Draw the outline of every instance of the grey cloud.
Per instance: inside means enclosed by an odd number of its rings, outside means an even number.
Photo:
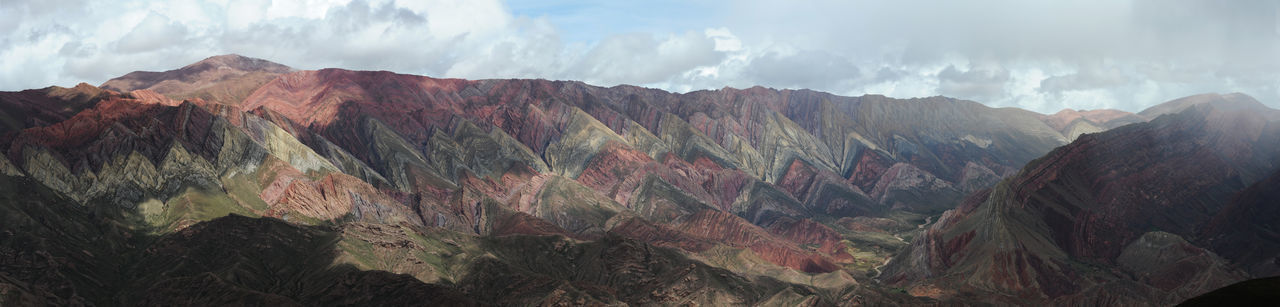
[[[665,40],[659,41],[651,34],[638,33],[612,36],[603,40],[570,69],[569,76],[582,78],[608,85],[625,83],[642,84],[664,81],[680,73],[697,67],[719,64],[726,54],[716,51],[714,40],[696,32],[687,32],[682,35],[669,37]]]
[[[152,11],[137,25],[128,33],[119,39],[116,43],[117,50],[126,53],[132,53],[150,51],[169,46],[173,46],[184,40],[188,34],[187,28],[180,23],[172,22],[169,18]]]
[[[72,77],[75,82],[69,82],[68,85],[73,85],[77,82],[85,82],[94,83],[104,81],[109,78],[116,77],[135,70],[147,70],[151,67],[157,67],[149,70],[177,68],[198,60],[201,55],[182,48],[165,48],[153,51],[134,54],[127,54],[102,52],[82,57],[73,57],[67,60],[62,67],[62,72]]]
[[[243,30],[226,30],[217,43],[228,51],[264,57],[287,63],[301,63],[301,68],[341,67],[355,69],[379,69],[444,77],[489,78],[562,78],[583,80],[604,85],[623,84],[644,84],[665,81],[693,68],[719,64],[725,53],[715,51],[715,41],[699,33],[691,32],[663,37],[645,33],[613,35],[580,52],[566,49],[556,30],[543,22],[526,18],[515,18],[503,33],[466,33],[454,36],[442,36],[432,32],[426,23],[430,17],[388,4],[376,5],[354,0],[347,5],[331,8],[323,19],[303,19],[256,23]]]
[[[1000,67],[971,69],[961,72],[953,65],[947,67],[938,73],[937,77],[939,81],[938,92],[944,95],[970,99],[989,100],[1004,94],[1005,84],[1009,81],[1010,75],[1008,71]]]
[[[59,50],[58,54],[65,57],[84,57],[92,55],[92,53],[96,51],[96,46],[92,44],[88,44],[78,41],[73,41],[65,43]]]
[[[1187,84],[1208,81],[1206,78],[1211,77],[1212,68],[1208,67],[1184,64],[1166,63],[1145,63],[1138,66],[1138,70],[1146,79],[1162,83]]]
[[[31,29],[25,40],[33,42],[40,41],[51,35],[66,34],[70,34],[73,32],[63,24],[55,23],[46,28]]]
[[[242,30],[227,29],[218,40],[218,45],[228,51],[270,58],[276,61],[298,63],[304,68],[340,67],[352,69],[382,69],[413,73],[438,74],[446,70],[453,59],[448,52],[452,38],[433,37],[427,27],[426,18],[406,9],[396,7],[388,3],[378,6],[371,5],[363,1],[353,1],[343,6],[330,8],[323,19],[293,19],[276,22],[257,22]]]
[[[400,27],[411,28],[425,25],[427,18],[405,8],[399,8],[390,3],[384,3],[380,6],[375,7],[364,1],[358,0],[338,8],[329,10],[323,20],[335,34],[350,34],[358,32],[371,25],[380,22],[388,22]]]
[[[61,16],[81,16],[86,15],[84,0],[52,0],[48,1],[30,0],[5,0],[0,5],[0,33],[9,34],[21,27],[21,23]]]
[[[564,70],[569,60],[563,55],[566,49],[558,32],[545,21],[526,18],[516,18],[512,26],[521,34],[523,39],[504,39],[487,47],[476,47],[471,56],[461,58],[449,68],[445,75],[468,78],[566,78]]]
[[[1075,73],[1050,77],[1040,81],[1040,90],[1049,93],[1060,93],[1064,91],[1086,90],[1119,86],[1132,82],[1132,79],[1122,71],[1115,67],[1108,68],[1086,68]]]
[[[888,67],[881,67],[876,73],[871,83],[878,83],[882,82],[895,81],[900,79],[904,77],[907,73],[905,71]]]
[[[1059,96],[1062,91],[1104,91],[1092,96],[1108,106],[1134,111],[1158,102],[1135,98],[1136,93],[1162,93],[1153,99],[1171,99],[1205,87],[1186,86],[1189,81],[1227,92],[1227,87],[1249,92],[1274,92],[1267,84],[1280,84],[1280,30],[1280,2],[1261,0],[1210,2],[1188,0],[1082,1],[1060,2],[993,0],[966,1],[818,1],[779,6],[768,1],[748,1],[748,5],[736,6],[727,26],[746,41],[770,44],[782,44],[832,52],[860,60],[854,63],[864,67],[890,66],[907,71],[896,78],[871,78],[872,82],[888,79],[899,92],[904,88],[926,89],[910,95],[924,96],[933,94],[986,96],[984,102],[1001,105],[1035,105],[1038,111],[1052,112],[1078,102],[1079,96]],[[926,81],[913,76],[934,74],[939,68],[979,59],[988,60],[1008,70],[1008,81],[1001,92],[999,82],[977,82],[955,69]],[[1103,58],[1124,73],[1088,70]],[[1010,84],[1030,84],[1031,93]],[[1280,101],[1263,101],[1271,106],[1280,106]]]
[[[842,82],[858,78],[860,74],[857,66],[847,59],[824,51],[807,50],[791,55],[782,55],[775,52],[771,52],[752,60],[746,71],[747,77],[761,85],[789,88],[807,88],[827,90],[833,90],[836,85]]]

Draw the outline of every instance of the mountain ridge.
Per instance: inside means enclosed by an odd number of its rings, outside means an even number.
[[[1126,142],[1166,150],[1226,181],[1206,199],[1219,199],[1271,174],[1249,166],[1264,165],[1280,145],[1260,141],[1277,134],[1271,114],[1246,103],[1222,110],[1204,105],[1242,97],[1177,102],[1184,112],[1147,119],[1131,113],[1102,111],[1044,114],[943,97],[895,99],[877,95],[850,97],[807,90],[777,90],[760,87],[675,93],[633,86],[596,87],[582,82],[521,79],[442,79],[383,71],[297,70],[258,59],[230,55],[213,57],[167,72],[131,73],[102,85],[0,93],[0,119],[17,118],[35,109],[34,120],[10,120],[0,135],[0,175],[49,190],[30,203],[77,204],[48,218],[70,221],[83,210],[114,212],[100,221],[147,233],[134,246],[155,247],[175,234],[200,232],[216,246],[223,235],[241,236],[225,225],[273,225],[263,239],[305,243],[319,236],[337,241],[318,245],[317,251],[335,256],[322,262],[409,275],[355,275],[318,281],[352,280],[420,293],[460,294],[480,298],[479,304],[656,304],[737,302],[745,304],[918,304],[936,302],[975,303],[979,298],[936,295],[958,290],[987,293],[1004,286],[1020,289],[996,302],[1034,302],[1047,292],[1060,303],[1089,297],[1088,291],[1061,286],[1078,278],[1073,269],[1058,269],[1080,258],[1150,277],[1123,284],[1135,298],[1156,293],[1196,294],[1210,285],[1181,284],[1162,266],[1139,266],[1152,254],[1177,255],[1169,261],[1208,267],[1213,281],[1240,277],[1211,252],[1170,253],[1159,248],[1206,251],[1198,232],[1166,226],[1169,236],[1144,229],[1115,237],[1152,244],[1097,243],[1039,229],[1066,229],[1035,224],[1011,238],[1044,245],[1009,260],[1050,259],[1032,266],[1050,279],[1002,278],[996,288],[932,288],[903,280],[926,280],[979,256],[941,257],[926,247],[951,253],[1010,233],[942,234],[976,215],[995,216],[993,199],[1013,199],[999,206],[1032,205],[1057,178],[1099,174],[1087,165],[1063,166],[1083,153],[1117,145],[1105,135],[1165,130],[1156,141],[1132,138]],[[249,283],[232,282],[223,268],[212,266],[182,278],[184,284],[216,285],[220,293],[302,303],[297,294],[251,280],[277,278],[273,270],[245,270]],[[75,276],[101,277],[69,267],[54,267],[70,278],[64,283],[85,293],[47,296],[101,303],[146,297],[136,291],[109,298]],[[1193,219],[1239,221],[1265,193],[1235,199],[1243,207]],[[1100,153],[1098,160],[1147,168],[1160,151],[1124,150],[1144,154],[1120,159]],[[1234,246],[1265,229],[1218,229],[1220,246]],[[0,240],[0,246],[24,253],[67,255],[63,249]],[[179,242],[166,252],[184,256],[205,247],[198,242]],[[1132,196],[1122,186],[1094,182],[1104,196]],[[921,265],[929,272],[902,268],[908,258],[939,264]],[[583,255],[612,255],[609,264],[585,262]],[[329,274],[314,268],[282,266],[285,271]],[[0,263],[3,270],[31,267],[34,262]],[[1229,259],[1262,259],[1266,256],[1223,253]],[[621,272],[574,268],[623,265]],[[88,260],[78,265],[95,268],[113,264]],[[154,276],[153,268],[138,265],[136,274]],[[196,295],[165,288],[170,297]],[[92,238],[92,234],[71,232],[73,240]],[[113,237],[96,244],[116,244],[126,239]],[[53,293],[18,285],[26,293]],[[1118,224],[1145,214],[1128,214]],[[1179,135],[1200,140],[1188,145]],[[1035,221],[1022,215],[1011,222]]]
[[[1084,136],[1028,164],[1022,171],[987,191],[971,196],[963,205],[945,214],[887,267],[883,279],[893,283],[914,283],[992,293],[1014,299],[1067,304],[1083,299],[1117,299],[1112,303],[1151,301],[1172,304],[1194,295],[1243,279],[1246,275],[1208,248],[1235,255],[1241,251],[1203,244],[1202,229],[1240,191],[1277,169],[1276,137],[1276,110],[1264,107],[1244,108],[1232,101],[1221,100],[1198,103],[1178,113],[1163,115],[1151,121]],[[1153,255],[1183,255],[1143,250],[1160,238],[1191,252],[1168,262],[1151,262]],[[1103,288],[1122,286],[1139,292],[1124,294],[1099,293]],[[1112,274],[1095,268],[1117,267]]]

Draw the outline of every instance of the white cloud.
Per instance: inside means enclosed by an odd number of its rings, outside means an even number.
[[[1132,82],[1132,76],[1115,65],[1091,65],[1082,67],[1076,72],[1063,75],[1058,75],[1046,78],[1040,81],[1039,89],[1048,93],[1060,93],[1066,91],[1088,90],[1126,85]]]
[[[500,1],[451,0],[398,0],[394,2],[398,6],[407,8],[428,18],[428,29],[431,34],[444,37],[450,37],[467,34],[472,35],[483,35],[504,30],[513,18]]]
[[[1005,91],[1005,85],[1011,80],[1009,71],[997,65],[993,65],[971,68],[962,72],[953,65],[947,67],[938,73],[939,85],[938,91],[944,95],[969,98],[985,101],[996,99],[1003,95]]]
[[[628,83],[641,84],[660,82],[682,73],[699,67],[717,65],[724,57],[724,53],[715,50],[716,41],[702,33],[688,32],[678,35],[673,34],[662,38],[643,33],[626,34],[612,36],[601,41],[570,68],[567,75],[606,85],[611,85]]]
[[[806,50],[786,53],[778,52],[769,52],[754,58],[745,71],[746,77],[754,83],[769,86],[788,88],[819,88],[826,89],[839,88],[842,83],[858,80],[860,76],[860,70],[850,59],[823,51]]]
[[[134,53],[150,51],[179,44],[187,38],[188,31],[186,27],[180,23],[172,22],[169,18],[152,11],[128,33],[115,42],[117,50],[124,53]]]
[[[1279,5],[1270,1],[1233,1],[1230,5],[1178,0],[1086,1],[1063,3],[992,0],[974,2],[930,1],[887,2],[818,0],[784,4],[768,1],[661,1],[642,4],[561,0],[551,2],[435,0],[226,0],[94,2],[65,0],[57,1],[4,1],[0,10],[0,91],[89,82],[95,83],[136,70],[167,70],[216,54],[239,53],[305,69],[336,67],[467,78],[537,78],[583,80],[597,85],[633,84],[677,91],[760,85],[782,88],[810,88],[845,95],[876,93],[899,97],[946,95],[1002,106],[1016,106],[1052,113],[1062,108],[1118,108],[1134,111],[1161,101],[1202,92],[1242,91],[1276,107],[1280,98],[1280,36]]]

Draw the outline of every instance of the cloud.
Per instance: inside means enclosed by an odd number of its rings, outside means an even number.
[[[566,64],[572,58],[566,55],[566,47],[559,34],[550,24],[543,20],[520,17],[513,20],[510,33],[503,33],[484,40],[471,42],[474,46],[466,56],[461,56],[444,72],[445,76],[476,79],[489,78],[565,78],[563,71]]]
[[[962,98],[986,101],[998,97],[1004,93],[1005,85],[1010,79],[1010,72],[998,66],[991,67],[975,68],[962,72],[952,65],[947,67],[938,73],[939,84],[938,92],[944,95]]]
[[[1228,4],[1193,1],[1082,1],[1060,2],[984,0],[974,2],[936,1],[818,1],[781,5],[767,1],[737,2],[725,27],[730,28],[749,45],[788,46],[826,51],[852,59],[869,76],[877,76],[836,92],[849,93],[884,91],[900,96],[961,95],[995,106],[1020,106],[1043,112],[1081,105],[1089,91],[1089,106],[1138,110],[1155,103],[1204,91],[1242,91],[1280,108],[1280,97],[1273,86],[1280,81],[1280,35],[1276,30],[1280,8],[1275,1],[1241,1]],[[973,61],[989,61],[1009,72],[1001,92],[1001,73],[984,75],[964,69]]]
[[[225,0],[92,2],[79,0],[15,1],[0,5],[0,91],[89,82],[95,83],[136,70],[170,70],[215,54],[238,53],[306,69],[335,67],[466,78],[538,78],[580,80],[599,85],[632,84],[676,91],[760,85],[783,88],[810,88],[844,95],[879,94],[901,97],[944,95],[980,101],[992,106],[1016,106],[1049,113],[1064,108],[1116,108],[1135,111],[1162,101],[1203,92],[1243,92],[1280,108],[1280,3],[1261,0],[1232,1],[1228,4],[1181,0],[1078,1],[1064,2],[981,0],[970,2],[935,0],[886,2],[821,0],[781,4],[758,0],[662,1],[635,3],[570,0],[539,1],[457,0]]]
[[[639,33],[612,36],[603,40],[571,68],[567,75],[580,77],[588,81],[609,85],[628,83],[643,84],[663,81],[675,75],[701,66],[716,65],[725,57],[724,53],[716,50],[716,41],[702,33],[687,32],[681,35],[671,35],[659,40],[652,35]]]
[[[82,19],[56,18],[40,22],[21,23],[2,38],[7,42],[1,51],[10,63],[0,67],[0,79],[8,91],[57,84],[68,85],[83,81],[95,83],[136,70],[162,70],[175,68],[211,55],[233,53],[259,57],[305,69],[332,67],[368,70],[385,70],[442,77],[485,78],[544,78],[584,80],[603,85],[664,83],[698,68],[719,65],[726,55],[724,34],[695,29],[671,33],[616,33],[591,42],[565,42],[560,39],[562,31],[543,18],[513,15],[502,2],[447,0],[417,1],[337,1],[313,0],[304,2],[233,0],[229,1],[196,1],[177,4],[128,1],[119,4],[121,9],[146,7],[152,10],[119,15],[100,13],[92,6]],[[43,7],[35,3],[19,3],[19,9],[0,12],[9,17],[9,12],[28,13]],[[41,70],[46,75],[21,73],[25,70]],[[39,48],[57,50],[51,55],[38,52]],[[25,18],[40,17],[27,14],[11,14]]]
[[[187,36],[187,28],[181,24],[173,22],[167,17],[152,12],[128,33],[115,42],[118,51],[126,53],[133,53],[151,51],[165,47],[179,45]]]
[[[758,84],[762,85],[786,88],[812,88],[825,89],[836,88],[840,83],[858,79],[860,75],[859,68],[848,59],[825,51],[807,50],[784,55],[778,52],[769,52],[752,60],[746,71],[746,77]]]
[[[439,74],[445,70],[453,59],[446,49],[455,38],[436,35],[430,31],[430,24],[427,17],[406,8],[398,7],[391,3],[374,4],[356,0],[341,6],[331,7],[322,18],[287,18],[280,20],[253,22],[243,29],[227,29],[214,38],[217,46],[229,52],[240,53],[298,65],[307,68],[337,67],[373,70],[384,69],[408,72]]]
[[[1116,67],[1104,67],[1088,66],[1075,73],[1053,76],[1040,81],[1039,90],[1048,93],[1060,93],[1066,91],[1075,91],[1114,87],[1128,84],[1133,81],[1130,76]]]

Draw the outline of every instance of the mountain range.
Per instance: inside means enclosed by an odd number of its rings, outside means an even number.
[[[807,90],[725,89],[676,93],[625,85],[605,88],[572,81],[443,79],[381,71],[299,70],[260,59],[225,54],[166,72],[133,72],[96,86],[53,87],[0,94],[0,302],[4,305],[188,305],[192,304],[379,305],[712,305],[1173,304],[1236,282],[1279,274],[1280,239],[1273,228],[1280,178],[1280,113],[1243,94],[1206,94],[1175,100],[1135,113],[1113,110],[1066,110],[1050,115],[943,97],[897,99],[874,95],[848,97]]]

